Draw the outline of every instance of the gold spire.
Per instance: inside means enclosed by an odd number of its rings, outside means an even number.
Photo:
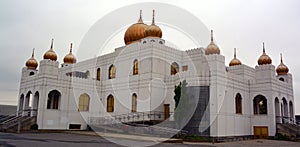
[[[282,54],[280,54],[280,58],[281,62],[280,63],[276,69],[277,74],[280,75],[284,75],[288,73],[289,71],[288,67],[283,63]]]
[[[234,58],[236,58],[236,48],[234,48]]]
[[[229,64],[229,66],[241,65],[242,64],[240,60],[236,58],[236,48],[234,48],[234,57]]]
[[[153,26],[155,23],[155,10],[153,8],[153,13],[152,22]]]
[[[211,30],[211,42],[213,42],[213,30]]]
[[[144,34],[145,30],[147,26],[147,25],[143,23],[142,16],[142,10],[140,10],[140,16],[138,22],[130,26],[126,31],[124,37],[124,41],[126,45],[127,45],[134,42],[139,40],[145,37]]]
[[[54,39],[52,39],[50,48],[44,55],[44,59],[49,59],[53,61],[56,61],[57,60],[57,56],[53,49],[53,43]]]
[[[35,71],[36,67],[37,69],[38,63],[34,57],[34,52],[35,48],[33,48],[32,55],[30,59],[29,58],[25,64],[28,70],[29,69],[34,69]]]
[[[50,49],[53,50],[53,43],[54,39],[52,37]]]
[[[140,16],[138,22],[139,23],[143,23],[142,16],[142,10],[140,10]]]
[[[214,43],[213,38],[213,30],[211,30],[211,41],[209,45],[207,47],[205,51],[206,56],[207,55],[214,54],[220,54],[220,50],[218,46]]]
[[[265,46],[263,41],[263,54],[259,57],[258,62],[259,65],[270,64],[272,63],[272,59],[265,53]]]
[[[153,13],[152,24],[145,29],[145,37],[152,37],[161,38],[162,36],[162,32],[160,28],[156,25],[155,24],[155,10],[153,10]]]
[[[63,59],[65,64],[71,64],[76,63],[76,58],[72,53],[72,43],[70,43],[70,50],[69,54],[68,54],[63,58],[65,59]]]

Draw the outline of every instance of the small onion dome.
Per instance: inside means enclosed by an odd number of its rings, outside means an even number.
[[[229,66],[241,65],[242,64],[240,60],[236,58],[236,48],[234,48],[234,58],[230,61]]]
[[[272,63],[272,59],[265,53],[265,47],[263,42],[263,54],[259,57],[258,62],[259,65],[270,64]]]
[[[57,56],[53,49],[53,40],[52,38],[51,45],[51,46],[49,50],[45,53],[43,57],[45,58],[43,59],[49,59],[55,61],[57,60]]]
[[[27,69],[32,69],[34,70],[38,67],[38,63],[34,57],[34,50],[33,48],[32,57],[29,59],[28,59],[25,65],[26,65]]]
[[[69,54],[66,55],[63,60],[65,62],[63,63],[70,64],[76,63],[76,58],[72,53],[72,42],[70,45],[70,50]]]
[[[211,30],[211,41],[209,45],[207,47],[205,51],[206,56],[207,55],[214,54],[220,54],[220,50],[218,46],[214,43],[213,38],[213,30]]]
[[[154,16],[155,14],[155,10],[153,10],[153,13],[152,24],[146,28],[145,33],[145,37],[156,37],[161,38],[162,36],[162,32],[160,28],[156,25],[155,24]]]
[[[129,27],[126,31],[124,37],[124,41],[126,45],[130,44],[131,43],[139,40],[145,37],[144,34],[145,34],[145,30],[147,27],[147,25],[143,23],[142,16],[142,12],[140,9],[140,17],[137,23],[134,24]]]
[[[281,53],[280,57],[281,55],[281,62],[276,69],[277,74],[280,75],[284,75],[288,73],[289,72],[289,68],[284,64],[283,65],[282,55]]]

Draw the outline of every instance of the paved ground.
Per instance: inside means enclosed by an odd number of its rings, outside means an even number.
[[[75,134],[61,133],[24,133],[20,134],[8,133],[0,133],[0,147],[56,147],[93,147],[97,146],[102,147],[117,147],[122,146],[111,142],[115,142],[117,141],[123,143],[121,144],[126,144],[129,146],[137,146],[148,145],[156,143],[155,147],[156,146],[163,147],[165,146],[168,147],[179,147],[190,146],[190,145],[179,143],[163,143],[157,144],[156,142],[144,141],[139,141],[128,139],[112,138],[108,138],[110,141],[98,136],[92,136]],[[200,145],[195,144],[191,146],[198,146]]]
[[[86,147],[93,147],[97,146],[102,147],[117,147],[122,146],[114,143],[112,143],[117,141],[123,144],[127,144],[127,146],[142,146],[148,144],[159,143],[155,141],[149,141],[142,140],[138,141],[137,139],[123,139],[119,137],[115,137],[109,138],[108,137],[109,141],[103,138],[98,136],[82,135],[78,134],[60,133],[24,133],[20,134],[8,133],[0,133],[0,147],[43,147]],[[208,146],[225,147],[239,147],[241,146],[246,147],[250,147],[254,146],[258,147],[262,146],[269,147],[275,147],[279,146],[286,147],[300,147],[300,142],[279,141],[271,140],[250,140],[248,141],[244,141],[221,143],[214,144],[210,143],[192,143],[188,142],[178,143],[163,143],[157,144],[154,146],[162,147],[166,146],[167,147],[173,147],[196,146],[203,146],[210,147]]]

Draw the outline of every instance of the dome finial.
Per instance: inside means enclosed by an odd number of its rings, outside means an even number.
[[[50,49],[44,54],[44,59],[49,59],[55,61],[57,60],[57,56],[53,49],[53,43],[54,39],[52,37]]]
[[[27,60],[25,64],[28,70],[29,69],[34,69],[34,70],[38,67],[38,63],[34,57],[34,52],[35,48],[33,48],[32,54],[31,58]]]
[[[139,23],[143,23],[142,16],[142,10],[140,10],[140,16],[138,22]]]
[[[72,53],[72,43],[70,43],[70,53]]]
[[[65,64],[72,64],[76,63],[76,58],[72,53],[72,49],[73,43],[70,43],[70,50],[69,54],[66,55],[63,60]]]
[[[263,41],[263,53],[265,53],[265,46]]]
[[[281,52],[280,55],[281,62],[276,69],[277,74],[280,75],[284,75],[288,74],[289,70],[289,68],[283,63],[282,54]]]
[[[230,61],[229,66],[241,65],[242,64],[240,60],[236,58],[236,48],[234,48],[234,58]]]
[[[236,60],[236,48],[234,48],[234,57]]]
[[[50,49],[52,50],[53,48],[53,43],[54,39],[52,37]]]
[[[211,42],[213,42],[213,30],[211,30]]]
[[[263,54],[259,57],[258,61],[258,65],[268,64],[272,64],[272,60],[265,52],[265,46],[263,41]]]
[[[33,48],[32,54],[32,58],[34,58],[34,54],[35,48]]]
[[[153,8],[153,13],[152,24],[155,24],[155,10]]]

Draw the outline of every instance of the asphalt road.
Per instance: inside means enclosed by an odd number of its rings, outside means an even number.
[[[110,141],[98,136],[89,136],[76,134],[54,133],[23,133],[19,134],[9,133],[0,133],[0,147],[98,147],[96,146],[103,147],[118,147],[122,146],[114,143],[112,142],[115,141],[121,141],[123,145],[127,144],[129,146],[142,146],[147,145],[147,143],[153,144],[155,142],[141,142],[132,140],[128,140],[117,138],[119,139],[110,138]],[[199,146],[199,144],[190,145],[179,143],[160,143],[153,146],[164,147],[174,147],[195,146]],[[205,145],[200,145],[203,146],[207,146]]]

